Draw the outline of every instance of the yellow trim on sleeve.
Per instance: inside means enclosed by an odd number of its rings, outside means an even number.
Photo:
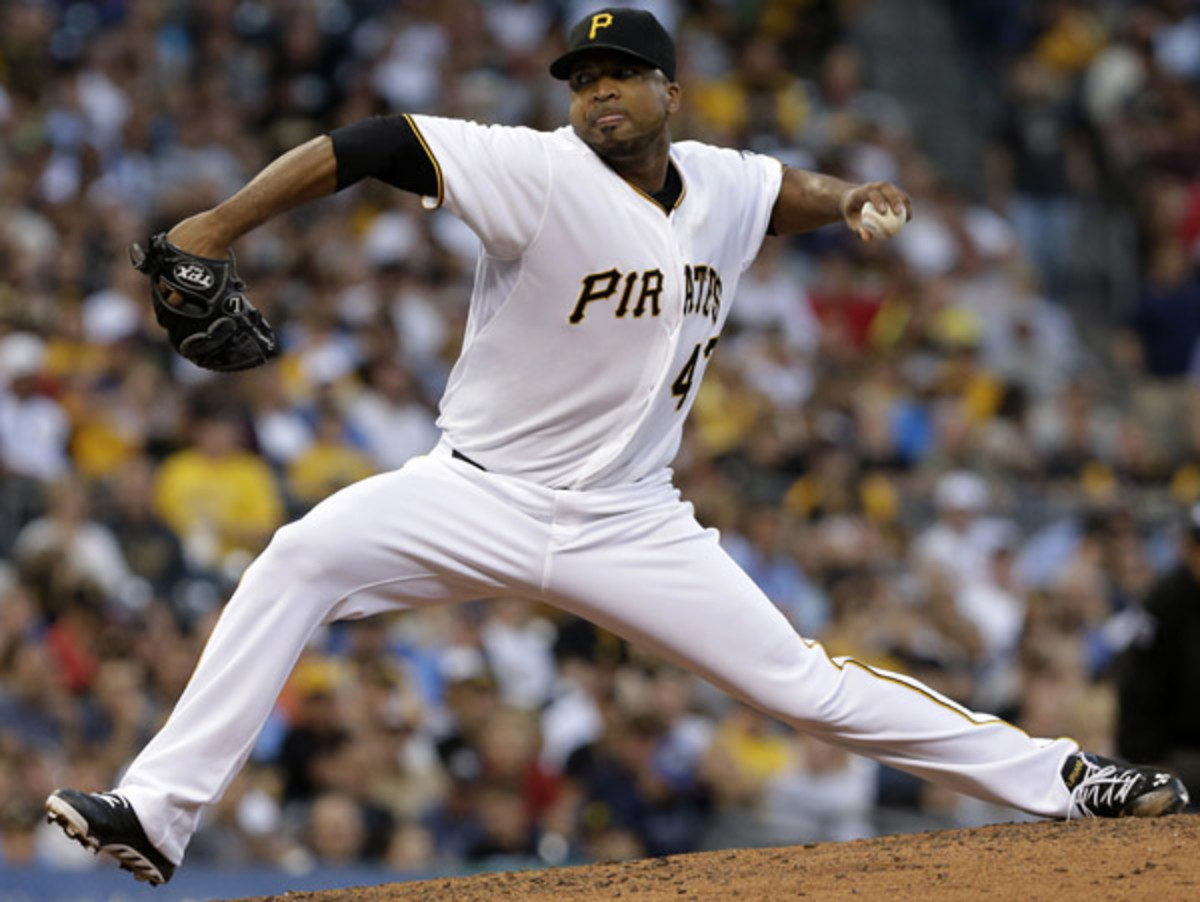
[[[433,166],[435,171],[437,190],[436,203],[428,209],[437,209],[444,203],[444,178],[442,169],[424,136],[412,117],[407,112],[402,115],[409,124]]]

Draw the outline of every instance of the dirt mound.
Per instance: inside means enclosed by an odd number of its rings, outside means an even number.
[[[1200,899],[1200,815],[1183,815],[1159,819],[1026,823],[783,848],[712,852],[611,864],[506,873],[312,893],[290,893],[281,898],[319,902],[379,902],[397,900],[484,902],[501,899],[642,900],[768,900],[801,897],[906,900],[993,898],[1016,899]]]

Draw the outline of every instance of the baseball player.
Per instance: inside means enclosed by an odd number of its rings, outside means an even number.
[[[224,611],[174,712],[109,793],[57,790],[47,801],[48,817],[85,846],[109,853],[140,879],[163,884],[179,865],[204,807],[217,801],[243,763],[306,641],[322,623],[511,594],[552,604],[645,646],[799,730],[961,792],[1050,818],[1168,814],[1185,806],[1187,791],[1174,775],[1085,754],[1070,738],[1038,739],[993,716],[973,712],[904,676],[826,654],[819,643],[803,638],[719,546],[717,533],[700,525],[672,482],[670,463],[739,284],[766,235],[796,233],[839,222],[870,241],[863,209],[907,219],[910,199],[891,183],[854,184],[783,166],[771,157],[670,139],[669,123],[681,104],[673,41],[651,13],[611,8],[584,17],[569,33],[569,50],[549,68],[570,90],[569,126],[548,133],[411,114],[367,119],[317,138],[281,156],[230,199],[177,225],[156,247],[183,277],[170,284],[181,295],[189,282],[211,289],[203,267],[227,258],[232,241],[278,213],[373,177],[424,196],[426,207],[444,206],[467,222],[482,242],[463,346],[440,405],[441,440],[431,452],[331,495],[298,521],[282,528],[247,571]]]

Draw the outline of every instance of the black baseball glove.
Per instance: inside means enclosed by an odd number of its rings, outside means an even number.
[[[149,277],[157,322],[166,330],[171,344],[177,352],[200,367],[221,372],[241,371],[261,365],[278,353],[278,342],[271,326],[243,294],[244,284],[238,276],[232,255],[227,259],[213,259],[190,254],[167,241],[165,232],[151,237],[148,250],[135,243],[129,247],[132,265]],[[166,300],[172,293],[181,300],[177,305]]]

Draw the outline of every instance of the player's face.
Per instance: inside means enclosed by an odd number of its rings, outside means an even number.
[[[667,119],[679,108],[680,89],[659,70],[619,52],[599,51],[583,58],[573,69],[568,80],[570,95],[570,122],[579,137],[603,156],[614,158],[636,157],[665,139]]]

